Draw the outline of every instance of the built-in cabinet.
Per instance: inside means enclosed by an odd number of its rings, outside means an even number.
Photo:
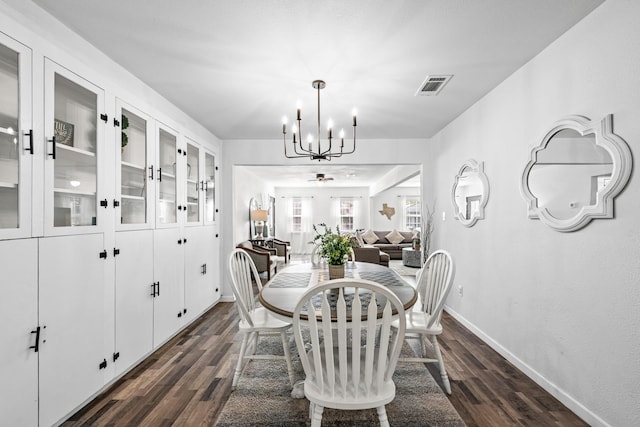
[[[0,373],[0,419],[3,425],[12,426],[37,426],[38,416],[38,348],[40,330],[38,326],[38,239],[18,239],[0,241],[0,260],[15,259],[21,262],[3,263],[1,279],[3,296],[0,300]]]
[[[220,298],[219,240],[215,186],[217,171],[214,152],[176,127],[165,124],[141,109],[114,94],[118,89],[110,89],[42,55],[38,59],[40,66],[33,69],[33,50],[0,33],[0,253],[3,297],[0,303],[0,420],[8,425],[49,426],[62,420],[186,326]],[[34,94],[33,80],[40,82]]]
[[[31,121],[32,109],[32,93],[31,68],[32,54],[29,48],[0,33],[0,238],[28,237],[31,232],[31,188],[30,184],[33,161],[35,151],[33,130]]]
[[[108,119],[104,105],[104,91],[97,86],[50,60],[45,59],[45,70],[44,122],[45,130],[45,202],[44,207],[45,235],[77,234],[104,230],[105,214],[110,204],[105,195],[105,183],[104,138],[106,123]]]
[[[104,250],[104,235],[100,233],[46,238],[39,239],[39,325],[41,329],[39,356],[39,368],[40,426],[48,426],[53,424],[99,390],[108,378],[106,369],[112,357],[106,344],[104,330],[107,312],[105,301],[105,266],[107,262]]]

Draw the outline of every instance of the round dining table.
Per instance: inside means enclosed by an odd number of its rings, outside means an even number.
[[[259,301],[264,307],[277,317],[286,321],[291,321],[294,310],[300,298],[310,287],[329,280],[328,268],[326,263],[303,263],[301,264],[292,264],[279,271],[270,281],[265,284],[259,294]],[[390,268],[376,264],[359,262],[347,262],[345,266],[345,279],[351,278],[369,280],[381,284],[393,292],[401,301],[405,310],[410,309],[417,300],[417,293],[414,287],[406,281],[398,274]]]

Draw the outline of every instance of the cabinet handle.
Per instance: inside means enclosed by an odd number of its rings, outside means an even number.
[[[103,259],[102,258],[106,259],[107,257],[107,252],[108,251],[104,250],[103,251],[99,253],[99,258]]]
[[[120,206],[120,201],[116,199],[114,199],[113,202],[114,209],[116,207],[118,207]]]
[[[34,154],[33,145],[33,131],[32,129],[28,131],[30,132],[24,134],[24,136],[29,136],[29,147],[24,149],[25,151],[29,151],[32,156]]]
[[[119,352],[115,352],[113,355],[113,362],[116,362],[117,358],[118,360],[120,356]]]
[[[114,248],[113,251],[114,258],[115,256],[120,254],[120,249],[116,248]]]
[[[182,239],[179,239],[178,242],[178,244],[182,244]]]
[[[106,359],[102,359],[104,360],[99,364],[99,369],[102,370],[100,369],[105,369],[107,367],[107,363]]]
[[[150,173],[149,178],[151,180],[155,179],[154,178],[153,175],[154,177],[154,168],[152,164],[149,168]]]
[[[156,296],[160,296],[160,283],[159,281],[155,283],[157,291],[156,292]]]
[[[157,296],[156,295],[156,284],[155,282],[151,285],[150,285],[152,288],[152,294],[149,294],[153,297]]]
[[[56,158],[56,139],[54,135],[52,138],[47,141],[52,143],[52,152],[47,154],[50,156],[52,156],[52,159],[55,160]]]
[[[177,154],[182,154],[182,149],[178,148],[177,152],[179,153]]]
[[[28,347],[35,350],[33,351],[37,353],[39,351],[39,347],[40,331],[41,329],[39,325],[34,331],[31,331],[31,334],[36,334],[35,341],[35,345]]]
[[[162,180],[162,168],[158,168],[157,173],[158,178],[157,178],[160,183]]]
[[[106,199],[100,201],[100,206],[106,208],[108,207],[108,200]]]

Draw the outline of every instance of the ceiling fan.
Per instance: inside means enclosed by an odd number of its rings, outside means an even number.
[[[334,180],[334,178],[332,177],[325,177],[325,174],[321,173],[317,173],[315,178],[308,181],[312,181],[323,182]]]

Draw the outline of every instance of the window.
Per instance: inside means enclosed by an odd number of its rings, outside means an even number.
[[[302,232],[302,217],[303,213],[302,206],[302,201],[298,199],[294,199],[291,204],[292,208],[291,215],[291,231],[297,233]]]
[[[346,232],[354,232],[354,201],[350,199],[340,199],[339,216],[339,222],[340,230]]]
[[[412,198],[405,199],[404,207],[405,229],[408,230],[413,230],[421,227],[421,211],[420,200]]]

